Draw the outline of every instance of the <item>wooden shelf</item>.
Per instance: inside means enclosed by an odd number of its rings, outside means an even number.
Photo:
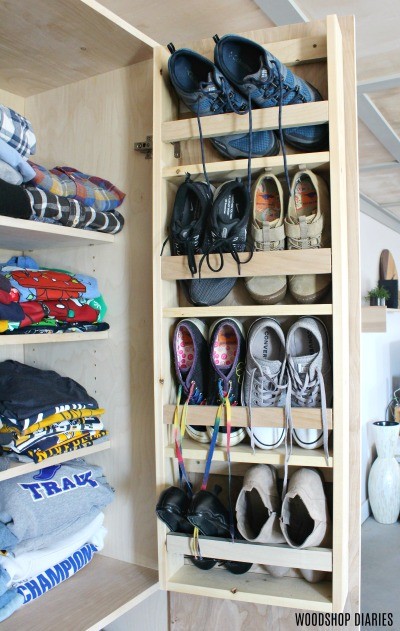
[[[15,0],[11,3],[1,0],[0,38],[2,43],[2,62],[0,72],[0,82],[4,90],[23,96],[28,96],[94,76],[147,59],[151,59],[155,42],[94,0],[35,0],[34,5],[24,0]],[[20,16],[17,21],[15,15]]]
[[[94,231],[85,230],[26,220],[0,216],[0,248],[12,250],[28,250],[45,249],[65,247],[78,247],[84,245],[94,245],[109,244],[114,242],[115,237],[112,235]]]
[[[234,575],[223,569],[215,568],[207,571],[203,571],[190,564],[182,566],[167,582],[165,589],[182,593],[226,599],[234,601],[242,601],[265,605],[326,612],[332,612],[332,586],[330,582],[310,583],[302,579],[294,578],[275,578],[270,575],[252,572],[248,572],[242,575]]]
[[[280,304],[276,305],[231,306],[192,307],[167,307],[163,308],[163,318],[192,318],[197,317],[201,318],[212,317],[266,317],[305,316],[332,315],[332,304],[314,304],[312,305],[298,304],[287,305]]]
[[[233,545],[230,539],[213,538],[200,536],[199,541],[200,550],[203,557],[216,558],[220,560],[231,560],[266,565],[274,565],[299,569],[311,569],[332,572],[332,550],[323,548],[294,549],[287,544],[278,545],[253,543],[237,539]],[[172,554],[193,555],[192,537],[183,534],[169,533],[167,537],[167,551]]]
[[[329,101],[321,101],[309,103],[289,105],[282,108],[282,127],[284,128],[327,123],[329,118]],[[232,113],[205,117],[201,118],[202,132],[204,138],[248,132],[249,128],[249,117]],[[186,119],[164,122],[161,127],[162,141],[168,143],[194,139],[199,138],[199,133],[197,117]],[[264,130],[275,130],[279,128],[278,117],[278,107],[260,109],[252,111],[252,123],[253,131]]]
[[[283,427],[285,423],[285,411],[283,407],[252,407],[252,423],[253,427]],[[321,408],[292,408],[293,427],[301,429],[322,428]],[[217,406],[189,405],[187,425],[200,425],[213,426],[215,421]],[[249,415],[247,406],[231,406],[232,427],[245,427],[249,426]],[[163,419],[165,424],[172,424],[175,408],[175,404],[163,405]],[[327,417],[328,429],[332,429],[333,425],[332,420],[332,410],[330,407],[327,411]],[[222,417],[220,425],[225,427],[225,417]]]
[[[80,333],[64,333],[42,334],[26,334],[4,335],[0,334],[0,346],[23,345],[29,344],[33,345],[51,343],[79,342],[108,339],[109,335],[109,331],[103,331]]]
[[[400,313],[400,308],[388,308],[385,306],[372,306],[374,307],[364,306],[361,311],[362,317],[362,332],[386,332],[387,328],[387,314]]]
[[[89,564],[73,576],[36,600],[24,606],[1,624],[2,631],[28,630],[33,631],[52,631],[56,628],[65,631],[99,631],[143,601],[158,590],[158,578],[156,570],[124,562],[97,554]]]
[[[241,443],[231,448],[231,463],[261,464],[284,465],[285,461],[285,447],[281,446],[276,449],[270,450],[263,450],[256,447],[254,454],[249,443]],[[324,454],[323,449],[306,450],[294,444],[289,463],[291,466],[302,467],[309,467],[332,468],[333,464],[332,454],[330,451],[329,465],[327,465]],[[182,443],[183,458],[186,464],[188,460],[205,461],[208,454],[209,444],[203,444],[195,441],[185,436]],[[216,447],[213,456],[213,462],[228,462],[226,449],[221,447]],[[171,458],[175,458],[174,444],[169,444],[165,450],[165,456]],[[186,468],[190,471],[189,463]]]
[[[235,306],[229,307],[216,305],[216,307],[164,307],[163,312],[163,318],[228,318],[249,317],[257,318],[266,317],[305,316],[332,315],[332,304],[310,305],[304,305],[296,304],[294,305],[267,305]]]
[[[208,162],[206,166],[208,174],[211,180],[226,180],[238,177],[247,177],[248,169],[248,163],[247,159],[226,161]],[[289,172],[298,169],[299,165],[305,165],[310,169],[314,170],[329,163],[329,152],[322,152],[298,154],[291,154],[287,155],[287,164]],[[186,173],[190,173],[194,181],[204,178],[202,163],[163,167],[163,177],[179,185],[185,179]],[[256,158],[252,158],[251,171],[253,176],[260,174],[263,170],[267,169],[276,175],[282,174],[284,171],[282,155],[272,157]]]
[[[0,482],[9,479],[42,469],[45,467],[52,465],[60,464],[79,457],[85,458],[90,456],[93,454],[107,450],[110,448],[110,441],[108,440],[103,442],[95,443],[91,446],[70,452],[50,457],[39,463],[29,462],[13,462],[9,468],[0,472]]]
[[[261,252],[261,251],[254,252],[252,259],[241,266],[241,277],[310,274],[331,274],[331,249],[326,247],[321,249],[295,250],[288,250]],[[175,280],[192,279],[192,275],[189,269],[186,256],[163,256],[161,272],[163,280]],[[226,254],[224,258],[224,265],[222,270],[217,273],[211,270],[204,261],[201,273],[202,278],[210,278],[239,277],[238,265],[230,255]],[[216,270],[219,265],[219,256],[213,253],[210,257],[211,266]],[[242,262],[248,261],[249,252],[239,253],[239,257]],[[197,268],[203,255],[196,255]]]
[[[371,307],[370,306],[366,306],[361,308],[361,328],[362,332],[368,332],[366,333],[377,332],[381,333],[386,332],[387,327],[386,322],[387,308],[375,306]]]

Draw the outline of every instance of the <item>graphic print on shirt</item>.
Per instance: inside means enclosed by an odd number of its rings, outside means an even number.
[[[61,467],[63,465],[52,465],[42,469],[35,475],[33,477],[34,480],[47,481],[52,479],[56,473]]]
[[[75,474],[70,478],[66,476],[61,478],[60,482],[52,481],[29,483],[17,483],[21,489],[29,491],[31,495],[31,499],[35,502],[55,496],[59,494],[71,491],[81,487],[86,487],[86,486],[94,488],[99,486],[98,482],[92,479],[92,471],[89,470],[80,474]]]
[[[86,289],[85,285],[69,274],[53,270],[32,270],[27,269],[23,270],[13,270],[7,273],[7,277],[10,277],[22,287],[32,289],[30,300],[56,300],[72,298],[78,298]]]

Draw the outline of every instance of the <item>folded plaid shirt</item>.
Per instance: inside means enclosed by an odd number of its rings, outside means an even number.
[[[113,234],[115,234],[122,230],[124,223],[124,218],[119,212],[115,210],[107,212],[102,212],[90,207],[84,205],[76,199],[59,196],[35,187],[27,187],[25,190],[29,198],[33,213],[32,219],[43,221],[50,220],[55,223],[70,227],[93,230]]]
[[[93,207],[97,210],[102,211],[108,211],[117,208],[123,201],[125,194],[108,181],[98,177],[85,174],[70,167],[58,167],[48,170],[42,166],[32,163],[30,163],[36,174],[31,183],[46,191],[56,195],[71,198],[75,198],[81,202],[86,206]]]
[[[28,157],[36,152],[36,138],[30,122],[24,117],[13,110],[5,106],[0,104],[0,138],[6,142],[19,152],[24,157]]]

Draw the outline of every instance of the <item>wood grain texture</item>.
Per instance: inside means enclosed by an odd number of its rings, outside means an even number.
[[[382,333],[386,332],[387,326],[387,308],[375,306],[371,307],[370,306],[362,307],[361,314],[361,328],[362,332],[371,333]]]
[[[25,101],[23,97],[10,93],[3,89],[0,89],[0,103],[18,112],[19,114],[24,115]]]
[[[247,177],[248,169],[248,163],[247,159],[210,162],[207,166],[207,172],[211,181],[228,180],[234,177]],[[287,165],[290,174],[299,168],[299,165],[304,165],[310,169],[315,170],[329,162],[329,152],[322,152],[289,154],[287,157]],[[192,180],[203,179],[203,167],[201,163],[195,164],[185,164],[178,167],[174,166],[164,167],[163,172],[163,176],[169,180],[179,183],[183,182],[187,172],[191,174]],[[262,173],[263,170],[279,175],[284,173],[282,161],[282,156],[272,156],[274,157],[253,158],[251,164],[251,170],[252,176],[256,176]]]
[[[284,465],[286,456],[285,447],[281,446],[273,450],[255,449],[254,454],[251,448],[250,444],[242,442],[238,445],[231,447],[231,463],[246,463],[250,466],[254,464],[259,464]],[[290,463],[294,466],[304,466],[324,468],[331,468],[333,464],[332,452],[330,450],[330,456],[327,464],[323,449],[304,449],[295,445],[292,447],[292,454],[290,458]],[[209,444],[203,444],[195,441],[185,436],[182,442],[183,455],[185,459],[202,461],[205,462],[209,449]],[[216,447],[213,456],[213,461],[218,462],[228,462],[226,449],[218,447]],[[165,456],[171,458],[175,459],[175,447],[171,440],[171,444],[165,448]]]
[[[323,249],[297,250],[284,250],[265,252],[254,252],[252,258],[247,263],[249,252],[239,253],[239,258],[242,264],[240,274],[236,263],[232,257],[225,256],[223,269],[218,272],[209,269],[206,263],[201,268],[201,278],[228,277],[272,276],[284,274],[288,275],[312,273],[317,274],[331,273],[331,251],[328,247]],[[186,256],[163,256],[162,261],[162,280],[192,279],[192,275],[188,267]],[[209,258],[211,267],[217,270],[219,263],[219,257],[212,253]],[[197,268],[203,255],[196,255]]]
[[[332,572],[332,550],[324,548],[295,549],[286,544],[279,545],[250,543],[246,541],[235,540],[234,545],[230,539],[225,540],[202,536],[198,538],[202,556],[206,558],[215,558],[253,563],[265,565],[275,565],[292,568],[315,569],[328,572]],[[170,532],[167,536],[167,549],[170,554],[193,555],[193,537]]]
[[[329,612],[332,611],[331,596],[331,582],[324,582],[312,584],[297,578],[274,578],[266,574],[253,573],[249,572],[243,575],[233,575],[224,569],[214,569],[207,571],[202,571],[192,565],[184,565],[170,580],[167,585],[169,589],[186,594],[201,596],[209,595],[212,589],[216,598],[228,599],[236,602],[245,601],[262,605],[266,603],[270,605]],[[200,614],[203,620],[206,615],[212,617],[214,626],[219,619],[219,612],[224,610],[223,606],[214,605],[213,601],[208,598],[202,601],[200,609],[196,611],[195,598],[180,598],[174,595],[174,599],[179,599],[181,606],[180,612],[174,607],[171,613],[172,628],[182,630],[195,629],[194,623]],[[229,616],[217,627],[210,627],[226,630],[232,629],[234,625],[243,624],[236,606],[229,609]],[[269,628],[269,617],[265,616],[261,626],[250,627],[248,622],[246,628],[262,629]],[[249,616],[252,626],[258,620],[257,613],[254,619],[251,618],[253,608],[248,604],[245,608],[251,612]],[[292,610],[288,618],[295,626],[295,618]],[[282,631],[286,631],[287,627],[282,626]]]
[[[349,579],[349,596],[344,610],[355,613],[359,608],[359,594],[360,576],[359,561],[360,527],[359,519],[360,507],[359,492],[360,488],[359,377],[360,364],[359,355],[360,342],[359,267],[359,240],[357,130],[355,83],[354,24],[353,18],[340,18],[346,63],[344,65],[345,99],[346,175],[346,187],[348,199],[347,214],[349,225],[349,245],[348,249],[350,294],[351,306],[348,315],[350,326],[350,371],[352,387],[352,396],[350,402],[350,476],[352,480],[350,492],[350,513],[352,517],[350,526],[349,553],[350,574]],[[293,631],[298,628],[295,621],[294,610],[276,606],[257,606],[225,599],[221,601],[203,597],[207,590],[207,586],[203,586],[199,591],[199,596],[188,596],[184,594],[171,594],[171,627],[173,631],[193,631],[203,625],[205,629],[216,625],[220,631],[239,631],[250,628],[255,629],[273,628],[279,631]],[[268,30],[269,37],[284,38],[290,36],[304,36],[308,29],[323,32],[324,24],[314,23],[297,25]],[[209,589],[212,585],[214,578],[181,575],[179,579],[179,590],[189,592],[190,588],[186,583],[201,580],[205,583],[209,580]],[[320,631],[327,631],[330,627],[322,626]],[[228,585],[225,598],[233,598],[228,592]],[[285,589],[281,582],[280,593]],[[304,602],[297,605],[304,608]],[[316,609],[315,605],[309,608]]]
[[[71,452],[52,457],[45,462],[46,466],[54,465],[69,461],[77,457],[90,458],[96,453],[104,451],[110,448],[111,444],[109,440],[87,447],[79,450],[79,454],[76,452]],[[9,479],[42,469],[44,464],[43,462],[35,463],[33,461],[24,463],[20,462],[15,462],[7,469],[0,472],[0,482]]]
[[[0,82],[4,90],[23,96],[28,96],[93,76],[152,57],[152,48],[156,44],[128,24],[124,28],[121,20],[115,15],[115,21],[110,20],[111,15],[102,15],[102,6],[92,0],[37,0],[34,5],[24,0],[15,0],[11,3],[6,0],[0,0],[0,33],[2,57],[2,65],[0,71]]]
[[[283,427],[285,423],[285,410],[283,407],[269,408],[262,408],[252,407],[252,427]],[[317,408],[294,408],[292,414],[293,426],[296,428],[322,428],[321,410]],[[191,425],[203,425],[210,426],[214,425],[217,408],[216,406],[204,406],[192,405],[188,411],[188,419],[187,423]],[[232,427],[236,427],[249,426],[249,415],[248,408],[243,406],[233,406],[231,410],[231,421]],[[175,409],[175,405],[165,405],[163,409],[164,423],[168,424],[172,424]],[[332,429],[332,409],[327,409],[327,425],[328,429]],[[226,425],[225,418],[223,417],[220,422],[221,427]]]
[[[54,631],[55,620],[62,631],[98,631],[158,590],[157,571],[113,559],[97,554],[90,564],[71,578],[28,605],[23,607],[2,623],[2,631],[28,630],[32,631]]]
[[[333,314],[332,322],[333,334],[332,356],[334,416],[341,419],[335,427],[333,436],[335,459],[333,497],[333,569],[332,580],[333,608],[337,613],[343,610],[348,591],[348,548],[349,526],[349,399],[349,328],[347,238],[346,150],[345,145],[344,61],[342,35],[337,16],[327,16],[328,83],[330,106],[329,129],[330,155],[331,232],[332,250],[332,292]]]
[[[46,224],[22,219],[15,219],[11,217],[0,216],[0,248],[19,250],[47,249],[63,247],[79,247],[83,245],[95,245],[113,243],[115,238],[113,235],[92,231],[50,224]]]
[[[141,0],[101,0],[103,4],[164,46],[171,41],[178,47],[196,38],[209,37],[211,33],[234,33],[253,28],[256,23],[260,29],[274,25],[264,12],[251,0],[230,0],[228,4],[226,0],[211,4],[207,3],[196,5],[195,18],[194,21],[193,5],[185,0],[171,0],[167,3],[161,3],[156,0],[150,0],[145,3]]]
[[[80,342],[97,340],[108,339],[109,335],[108,331],[96,331],[98,332],[80,333],[45,334],[39,335],[4,335],[0,334],[0,346],[6,346],[32,344],[45,344],[73,342]]]
[[[327,101],[290,105],[282,107],[282,128],[314,124],[322,124],[327,122],[329,105]],[[213,136],[235,134],[241,132],[248,132],[248,118],[237,114],[221,114],[202,118],[202,133],[204,138],[215,137]],[[166,143],[199,138],[199,131],[196,117],[174,121],[165,122],[162,126],[162,140]],[[252,117],[252,131],[272,129],[278,129],[278,108],[253,110]]]
[[[185,318],[198,317],[202,318],[207,317],[238,317],[242,316],[249,317],[278,317],[314,315],[332,315],[332,304],[326,304],[304,305],[297,304],[287,305],[283,304],[275,305],[265,305],[261,306],[247,305],[240,306],[232,304],[232,306],[228,306],[200,307],[164,307],[163,312],[163,318]]]
[[[149,357],[152,349],[151,324],[151,262],[149,246],[151,239],[151,162],[133,150],[134,141],[151,133],[152,111],[151,61],[110,72],[27,98],[26,111],[38,135],[38,162],[50,166],[66,164],[110,180],[126,193],[126,199],[121,207],[126,226],[111,245],[44,250],[35,255],[40,264],[58,266],[95,276],[109,309],[106,318],[111,327],[108,340],[83,344],[33,345],[25,348],[25,362],[40,368],[52,368],[77,380],[106,408],[104,422],[110,433],[112,449],[92,457],[91,461],[102,465],[110,483],[117,491],[114,502],[106,510],[106,523],[109,533],[105,546],[105,554],[114,558],[152,567],[156,566],[155,481],[152,454],[154,449],[153,402],[151,397],[152,367]]]

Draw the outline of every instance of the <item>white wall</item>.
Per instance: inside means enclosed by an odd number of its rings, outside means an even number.
[[[387,314],[387,333],[363,333],[361,337],[361,413],[362,435],[362,480],[361,489],[362,517],[367,518],[367,482],[369,469],[375,455],[372,421],[377,420],[384,420],[385,410],[395,388],[400,386],[400,312]],[[400,235],[361,212],[361,288],[363,296],[375,285],[379,277],[379,264],[380,254],[383,249],[389,249],[393,255],[398,272],[400,273]]]

